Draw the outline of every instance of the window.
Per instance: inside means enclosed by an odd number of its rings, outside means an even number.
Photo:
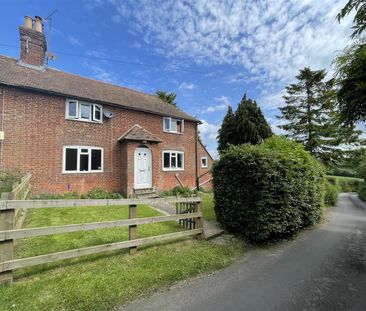
[[[83,121],[96,122],[102,123],[102,106],[97,104],[88,103],[74,100],[67,100],[66,103],[66,119],[70,119]]]
[[[103,149],[98,147],[70,146],[64,146],[63,169],[63,173],[102,172],[103,170]]]
[[[208,166],[208,161],[207,157],[201,157],[201,167],[203,168],[207,168]]]
[[[164,117],[163,120],[163,128],[165,132],[178,133],[183,133],[184,131],[184,120],[182,119],[177,119],[169,117]]]
[[[180,151],[164,151],[163,154],[163,170],[166,171],[172,170],[170,171],[179,170],[184,170],[184,153]]]

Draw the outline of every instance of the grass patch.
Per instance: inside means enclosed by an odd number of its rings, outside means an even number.
[[[114,307],[147,294],[163,286],[167,286],[175,282],[195,275],[224,267],[229,264],[243,252],[244,248],[242,243],[234,240],[225,245],[217,245],[211,242],[196,240],[185,240],[157,246],[142,248],[135,256],[129,256],[126,250],[118,251],[66,260],[16,271],[15,276],[15,283],[11,286],[0,286],[0,310],[109,310]],[[127,228],[112,228],[25,239],[19,240],[16,249],[16,257],[26,257],[58,251],[125,240],[128,238]],[[128,206],[107,206],[100,207],[60,208],[30,210],[25,223],[25,227],[36,227],[111,220],[128,218]],[[144,237],[183,230],[174,222],[168,222],[138,226],[138,237]],[[146,206],[138,205],[138,217],[145,217],[161,215],[157,211]]]
[[[206,193],[202,194],[203,215],[205,220],[212,221],[216,221],[216,215],[214,209],[213,194],[211,193]]]

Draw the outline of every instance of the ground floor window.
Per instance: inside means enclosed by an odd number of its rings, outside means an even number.
[[[184,170],[184,153],[180,151],[172,151],[168,150],[170,151],[163,151],[163,170],[167,171],[170,170]]]
[[[78,146],[65,146],[63,154],[63,173],[70,173],[99,172],[103,171],[103,148],[98,147]]]

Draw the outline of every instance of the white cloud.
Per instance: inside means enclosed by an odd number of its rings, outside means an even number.
[[[184,90],[191,90],[195,88],[195,85],[192,83],[188,83],[184,82],[179,85],[179,89]]]
[[[218,131],[220,127],[220,125],[216,125],[208,122],[205,120],[201,120],[202,122],[203,123],[199,125],[199,131],[202,139],[205,144],[206,144],[209,151],[211,155],[215,158],[217,157],[217,152],[216,150],[217,142],[216,138],[218,134]]]
[[[206,108],[205,111],[206,112],[210,113],[218,111],[222,111],[226,110],[228,106],[231,106],[231,103],[227,96],[222,96],[220,97],[215,97],[214,100],[219,103],[215,105],[211,105]]]
[[[123,18],[129,17],[130,31],[152,47],[156,53],[162,54],[173,61],[182,60],[202,65],[216,65],[227,64],[237,66],[240,73],[229,77],[225,82],[236,83],[259,81],[263,87],[282,87],[293,80],[299,69],[309,65],[314,69],[327,68],[336,52],[340,50],[348,43],[352,16],[346,19],[340,24],[336,21],[335,16],[344,4],[344,0],[257,0],[223,0],[219,1],[203,0],[187,1],[165,0],[143,0],[139,1],[113,0],[104,0],[115,5],[116,11],[112,14],[118,14]]]
[[[68,38],[69,43],[74,46],[80,46],[82,45],[80,41],[75,37],[71,35],[68,35],[67,40]]]

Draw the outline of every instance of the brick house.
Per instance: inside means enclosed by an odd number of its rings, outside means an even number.
[[[169,190],[180,184],[193,188],[202,183],[209,187],[210,173],[206,174],[201,178],[197,178],[209,171],[212,164],[212,158],[198,138],[197,127],[200,121],[175,107],[163,102],[156,96],[82,77],[50,68],[45,65],[47,47],[41,19],[26,17],[24,26],[19,26],[20,38],[20,60],[0,55],[0,123],[3,139],[0,143],[0,171],[16,168],[32,174],[32,194],[45,193],[63,193],[69,191],[85,192],[95,187],[101,187],[107,190],[122,192],[126,197],[141,189]]]

